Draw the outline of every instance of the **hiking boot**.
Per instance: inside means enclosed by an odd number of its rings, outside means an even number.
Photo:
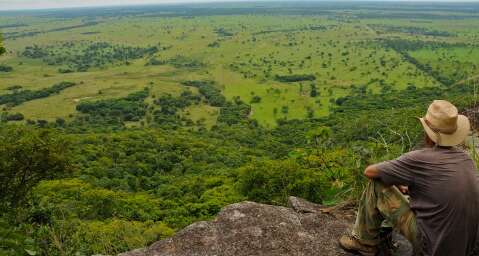
[[[339,243],[342,248],[346,250],[358,253],[361,255],[366,256],[375,256],[378,250],[376,246],[372,246],[361,244],[359,240],[350,235],[345,235],[340,238]]]

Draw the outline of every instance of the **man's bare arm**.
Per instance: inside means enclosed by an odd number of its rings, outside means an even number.
[[[379,173],[380,171],[377,167],[377,165],[369,165],[365,170],[364,175],[370,179],[374,179],[379,177]],[[407,194],[408,192],[408,186],[398,185],[398,189],[404,194]]]
[[[370,165],[365,169],[364,174],[365,176],[371,179],[378,178],[379,176],[379,168],[378,170],[377,165]]]

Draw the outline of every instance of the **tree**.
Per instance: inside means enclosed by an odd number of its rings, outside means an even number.
[[[52,130],[39,129],[23,126],[5,126],[0,129],[0,139],[2,142],[0,146],[0,201],[5,207],[2,209],[15,209],[23,204],[26,200],[31,189],[42,180],[55,178],[70,172],[72,167],[68,153],[69,145],[68,141],[57,135]]]
[[[0,56],[3,55],[6,51],[6,50],[3,46],[1,35],[0,36]]]
[[[316,85],[314,84],[315,83],[311,84],[310,96],[313,97],[317,97],[318,95],[318,93]]]
[[[254,96],[253,96],[250,102],[250,103],[254,104],[255,103],[260,103],[261,101],[261,97],[256,95]]]

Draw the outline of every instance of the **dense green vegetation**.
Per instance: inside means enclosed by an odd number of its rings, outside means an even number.
[[[103,124],[104,122],[112,124],[121,124],[126,121],[138,121],[145,115],[147,106],[143,101],[148,95],[148,91],[147,89],[134,93],[120,99],[113,99],[89,102],[83,102],[77,105],[77,110],[82,113],[87,114],[86,116],[81,116],[77,119],[81,122],[84,121]]]
[[[0,48],[0,104],[2,108],[0,119],[0,255],[111,255],[147,245],[169,236],[195,221],[212,219],[225,205],[245,200],[284,205],[291,194],[326,205],[357,199],[366,181],[361,172],[367,164],[395,157],[418,146],[422,140],[422,129],[415,117],[422,116],[433,99],[448,99],[463,109],[477,105],[477,83],[479,72],[478,30],[479,6],[473,3],[412,4],[404,6],[380,3],[349,3],[283,2],[258,5],[245,3],[187,6],[158,6],[103,9],[8,13],[0,18],[8,53]]]
[[[312,81],[316,80],[316,77],[313,75],[288,75],[280,76],[282,75],[277,75],[276,78],[278,81],[283,82],[293,82],[308,81]]]
[[[148,48],[121,46],[112,45],[106,42],[82,42],[78,45],[74,43],[68,42],[59,46],[55,45],[55,46],[50,45],[43,47],[37,45],[27,46],[21,54],[22,56],[35,59],[42,59],[42,61],[49,65],[60,65],[68,67],[66,68],[60,68],[59,73],[69,73],[75,71],[84,72],[93,67],[102,67],[106,65],[121,61],[125,64],[129,64],[129,61],[151,55],[158,52],[158,48],[153,46]]]
[[[184,81],[182,84],[186,86],[190,86],[198,88],[199,93],[203,95],[211,106],[220,107],[221,107],[225,106],[226,102],[226,101],[225,97],[221,94],[221,91],[214,86],[214,82],[210,81]]]

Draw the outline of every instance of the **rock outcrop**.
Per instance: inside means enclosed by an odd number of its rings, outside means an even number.
[[[289,201],[289,207],[272,206],[250,202],[244,202],[230,205],[224,208],[213,221],[206,221],[194,223],[170,238],[155,243],[149,247],[121,254],[118,256],[238,256],[267,255],[277,256],[284,255],[306,256],[313,255],[353,255],[338,248],[337,239],[349,229],[354,217],[354,212],[345,205],[334,208],[326,208],[292,196]],[[401,244],[401,251],[395,255],[409,255],[410,248],[404,239],[396,238],[397,242]]]

